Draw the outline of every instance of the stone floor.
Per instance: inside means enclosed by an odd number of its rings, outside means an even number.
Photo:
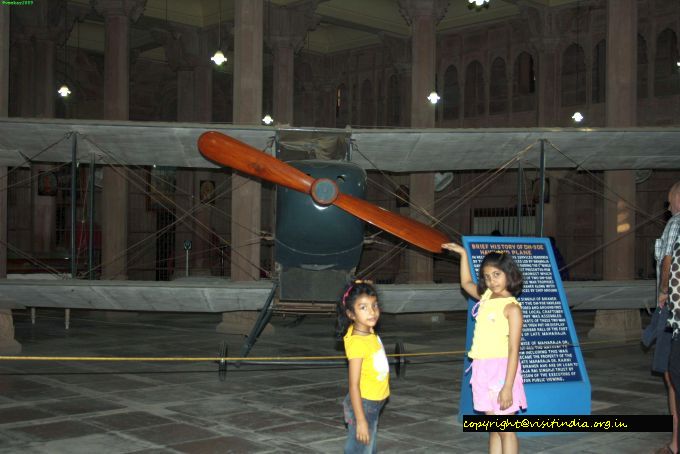
[[[333,366],[293,367],[289,365],[229,367],[225,381],[219,380],[216,363],[208,362],[26,362],[0,361],[0,453],[330,453],[341,452],[345,436],[340,403],[346,391],[346,368]],[[219,343],[227,340],[232,356],[241,350],[242,337],[214,333],[221,316],[213,314],[168,314],[146,313],[124,318],[108,318],[99,313],[73,311],[70,330],[65,331],[60,311],[39,310],[35,326],[26,312],[15,312],[16,337],[23,345],[23,355],[92,356],[216,357]],[[379,446],[381,453],[485,453],[487,436],[463,432],[456,418],[462,365],[461,357],[413,358],[402,379],[392,378],[392,397],[380,421]],[[592,412],[602,414],[667,414],[662,379],[649,373],[650,354],[631,343],[617,346],[584,345],[584,355],[592,384]],[[668,433],[587,433],[521,438],[523,453],[650,453],[671,439]],[[332,335],[334,320],[328,317],[310,316],[299,322],[291,318],[274,318],[275,334],[261,338],[250,355],[338,355]],[[389,352],[396,341],[403,341],[408,352],[464,349],[464,313],[451,313],[439,323],[427,326],[420,320],[384,316],[382,339]],[[582,339],[593,322],[594,312],[576,312],[575,322]]]

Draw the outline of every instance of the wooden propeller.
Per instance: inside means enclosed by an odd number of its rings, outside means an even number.
[[[425,224],[389,211],[356,197],[339,192],[334,182],[323,179],[316,180],[312,177],[285,163],[229,136],[213,131],[202,133],[198,141],[198,148],[205,158],[219,165],[229,167],[244,173],[312,196],[316,202],[326,205],[332,204],[357,217],[406,241],[431,252],[440,253],[442,244],[451,241],[443,233]]]

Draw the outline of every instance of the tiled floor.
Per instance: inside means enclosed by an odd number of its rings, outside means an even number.
[[[225,381],[220,381],[214,362],[18,362],[4,361],[0,363],[0,453],[228,453],[340,453],[346,436],[341,417],[341,401],[346,391],[346,368],[333,366],[297,367],[286,365],[229,367]],[[23,344],[23,355],[85,356],[217,357],[219,342],[227,341],[232,355],[240,350],[242,337],[214,333],[221,316],[213,314],[142,314],[125,318],[107,318],[101,313],[73,311],[71,329],[65,332],[59,311],[39,310],[36,325],[31,325],[27,314],[15,311],[16,339]],[[462,363],[460,357],[413,358],[403,379],[392,378],[392,397],[382,417],[379,435],[379,451],[390,453],[485,453],[487,436],[464,432],[456,419]],[[593,389],[592,406],[595,414],[663,414],[667,412],[662,378],[649,374],[650,355],[634,344],[583,350]],[[670,439],[669,433],[588,433],[521,438],[522,453],[651,453]],[[309,316],[300,323],[291,318],[274,318],[275,334],[260,339],[250,356],[336,355],[332,318]],[[397,341],[403,341],[408,352],[464,349],[464,314],[451,313],[438,325],[426,325],[415,319],[384,317],[382,340],[389,350]],[[582,337],[593,324],[593,312],[576,312],[573,318]]]

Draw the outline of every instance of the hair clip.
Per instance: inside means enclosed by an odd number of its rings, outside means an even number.
[[[343,307],[346,307],[346,299],[349,294],[354,287],[355,284],[353,282],[353,284],[349,286],[347,290],[345,292],[342,298],[342,303]]]

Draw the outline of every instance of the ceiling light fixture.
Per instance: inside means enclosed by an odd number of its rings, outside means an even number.
[[[221,0],[218,0],[218,15],[219,19],[218,26],[218,49],[215,53],[211,58],[211,59],[216,65],[220,66],[228,60],[223,53],[221,49]]]
[[[471,9],[475,9],[479,10],[482,8],[488,8],[490,3],[490,0],[468,0],[468,8]]]

